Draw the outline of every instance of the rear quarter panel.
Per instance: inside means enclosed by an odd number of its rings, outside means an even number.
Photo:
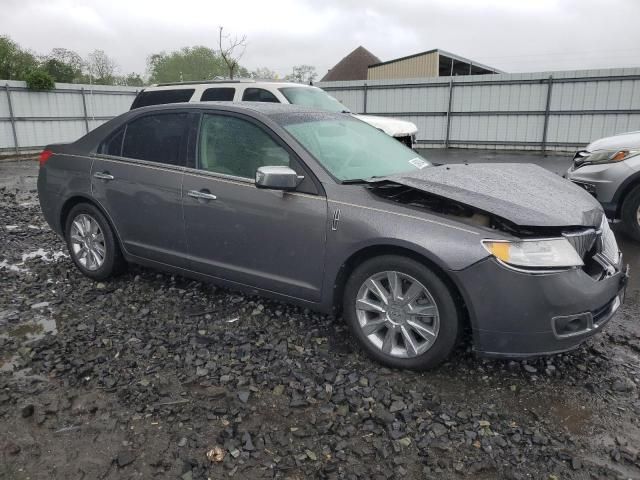
[[[40,170],[38,177],[38,191],[40,204],[46,220],[55,232],[62,236],[63,228],[60,216],[64,203],[72,197],[79,196],[87,198],[91,198],[91,189],[90,174],[92,162],[92,157],[59,152],[61,153],[54,153]]]

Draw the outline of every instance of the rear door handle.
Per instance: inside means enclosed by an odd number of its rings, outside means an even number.
[[[209,200],[215,200],[218,198],[213,194],[212,194],[205,190],[201,191],[193,190],[191,190],[186,194],[190,197],[198,199]]]
[[[109,181],[114,180],[115,177],[112,175],[106,172],[95,172],[93,176],[98,179]]]

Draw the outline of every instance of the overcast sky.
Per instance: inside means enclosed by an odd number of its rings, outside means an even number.
[[[93,49],[103,49],[118,62],[121,73],[145,72],[147,55],[198,44],[215,47],[218,26],[222,25],[231,32],[248,35],[248,45],[241,63],[250,69],[265,66],[283,75],[290,72],[292,66],[304,63],[314,65],[321,75],[357,46],[362,45],[384,61],[434,48],[440,48],[509,72],[640,66],[640,0],[269,0],[84,0],[0,0],[0,35],[8,35],[20,44],[38,53],[45,53],[54,47],[63,47],[75,50],[83,56]]]

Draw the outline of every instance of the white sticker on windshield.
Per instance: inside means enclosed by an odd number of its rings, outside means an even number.
[[[417,168],[420,169],[424,168],[429,165],[428,164],[427,162],[422,159],[418,157],[416,157],[408,161]]]

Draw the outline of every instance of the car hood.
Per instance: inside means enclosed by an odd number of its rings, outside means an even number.
[[[589,152],[593,152],[599,150],[614,150],[627,148],[631,149],[640,147],[640,131],[630,132],[599,139],[589,144],[585,149]]]
[[[449,199],[497,216],[521,227],[552,227],[599,226],[603,215],[601,206],[594,198],[582,189],[561,177],[533,164],[498,164],[486,163],[484,164],[455,164],[424,168],[415,172],[378,178],[372,183],[391,182],[413,188],[440,197]]]
[[[417,128],[415,124],[411,122],[395,118],[378,116],[353,114],[353,116],[383,131],[387,134],[394,137],[415,135],[417,132]]]

